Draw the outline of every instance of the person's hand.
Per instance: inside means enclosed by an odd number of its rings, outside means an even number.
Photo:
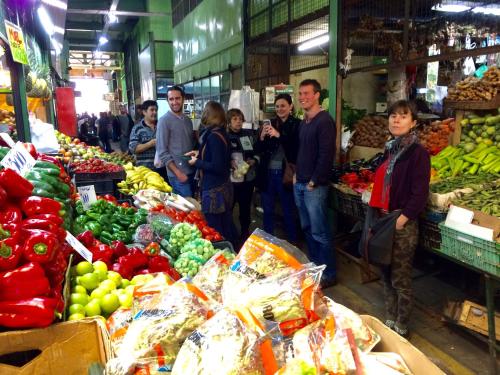
[[[267,134],[267,129],[265,125],[262,129],[261,133],[260,134],[260,139],[262,142]]]
[[[294,172],[293,179],[293,184],[295,185],[297,181],[296,175]]]
[[[408,221],[409,220],[405,215],[401,214],[398,218],[396,222],[396,230],[401,230],[403,229],[405,225]]]
[[[315,186],[310,186],[312,185],[308,184],[306,186],[307,191],[313,191],[315,188]]]
[[[270,126],[267,133],[270,137],[274,137],[279,138],[280,136],[280,134],[274,127]]]
[[[237,165],[237,161],[233,159],[231,161],[231,168],[232,170],[236,170],[238,166]]]
[[[189,156],[197,158],[199,154],[199,151],[197,150],[193,150],[191,151],[190,151],[184,154],[185,156]]]
[[[196,163],[197,159],[198,160],[196,156],[192,155],[191,154],[191,158],[192,159],[188,160],[188,164],[192,166]]]
[[[154,138],[149,141],[149,145],[152,147],[155,147],[156,145],[156,139]]]
[[[251,167],[255,165],[256,161],[253,159],[250,158],[246,160],[246,163]]]
[[[181,172],[179,172],[176,177],[179,181],[179,182],[183,183],[187,182],[188,178],[187,175]],[[188,163],[191,164],[191,163],[192,158]]]

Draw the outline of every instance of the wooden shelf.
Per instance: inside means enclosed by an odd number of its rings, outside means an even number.
[[[486,110],[497,109],[500,105],[500,95],[496,95],[494,99],[490,101],[453,101],[445,99],[444,102],[444,106],[448,108],[456,109],[461,110]]]

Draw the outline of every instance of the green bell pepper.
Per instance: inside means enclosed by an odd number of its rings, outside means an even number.
[[[87,230],[93,231],[91,232],[95,235],[93,236],[98,236],[100,235],[102,231],[102,227],[101,226],[98,222],[94,221],[90,221],[86,223],[85,222],[84,227]]]
[[[122,225],[121,227],[118,223],[115,223],[111,224],[111,227],[112,233],[116,233],[121,231],[123,230]]]
[[[85,215],[78,215],[75,219],[75,223],[78,223],[80,225],[84,225],[88,220],[89,222],[89,217]]]
[[[103,227],[105,226],[109,226],[109,225],[112,221],[112,216],[107,214],[104,214],[103,216],[102,214],[98,220],[98,221]]]
[[[131,223],[132,225],[132,220],[133,218],[129,216],[118,216],[118,223],[124,228],[126,228],[130,226]]]
[[[100,241],[104,243],[109,245],[113,240],[113,235],[107,231],[102,231],[99,237]]]
[[[94,221],[99,221],[102,215],[101,214],[91,210],[89,210],[85,212],[87,217]]]
[[[76,221],[71,224],[73,225],[71,225],[65,220],[64,226],[67,231],[71,226],[71,233],[76,236],[77,235],[84,232],[86,230],[83,225],[77,223]]]
[[[76,212],[78,215],[82,215],[85,214],[85,209],[84,211],[83,203],[79,200],[78,200],[75,205]]]
[[[129,233],[125,231],[118,231],[120,232],[113,233],[112,237],[114,241],[115,240],[121,241],[127,244],[128,243],[132,242],[132,239]]]

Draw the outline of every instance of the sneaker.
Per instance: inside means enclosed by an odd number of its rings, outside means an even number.
[[[401,328],[396,325],[394,327],[394,331],[401,336],[406,339],[408,339],[409,335],[409,331],[408,328]]]
[[[394,329],[395,323],[395,321],[390,319],[387,319],[385,322],[385,324],[388,328],[393,329]]]

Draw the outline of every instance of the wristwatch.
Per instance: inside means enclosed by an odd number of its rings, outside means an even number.
[[[308,184],[308,185],[310,188],[314,188],[315,187],[315,183],[312,181],[311,180]]]

